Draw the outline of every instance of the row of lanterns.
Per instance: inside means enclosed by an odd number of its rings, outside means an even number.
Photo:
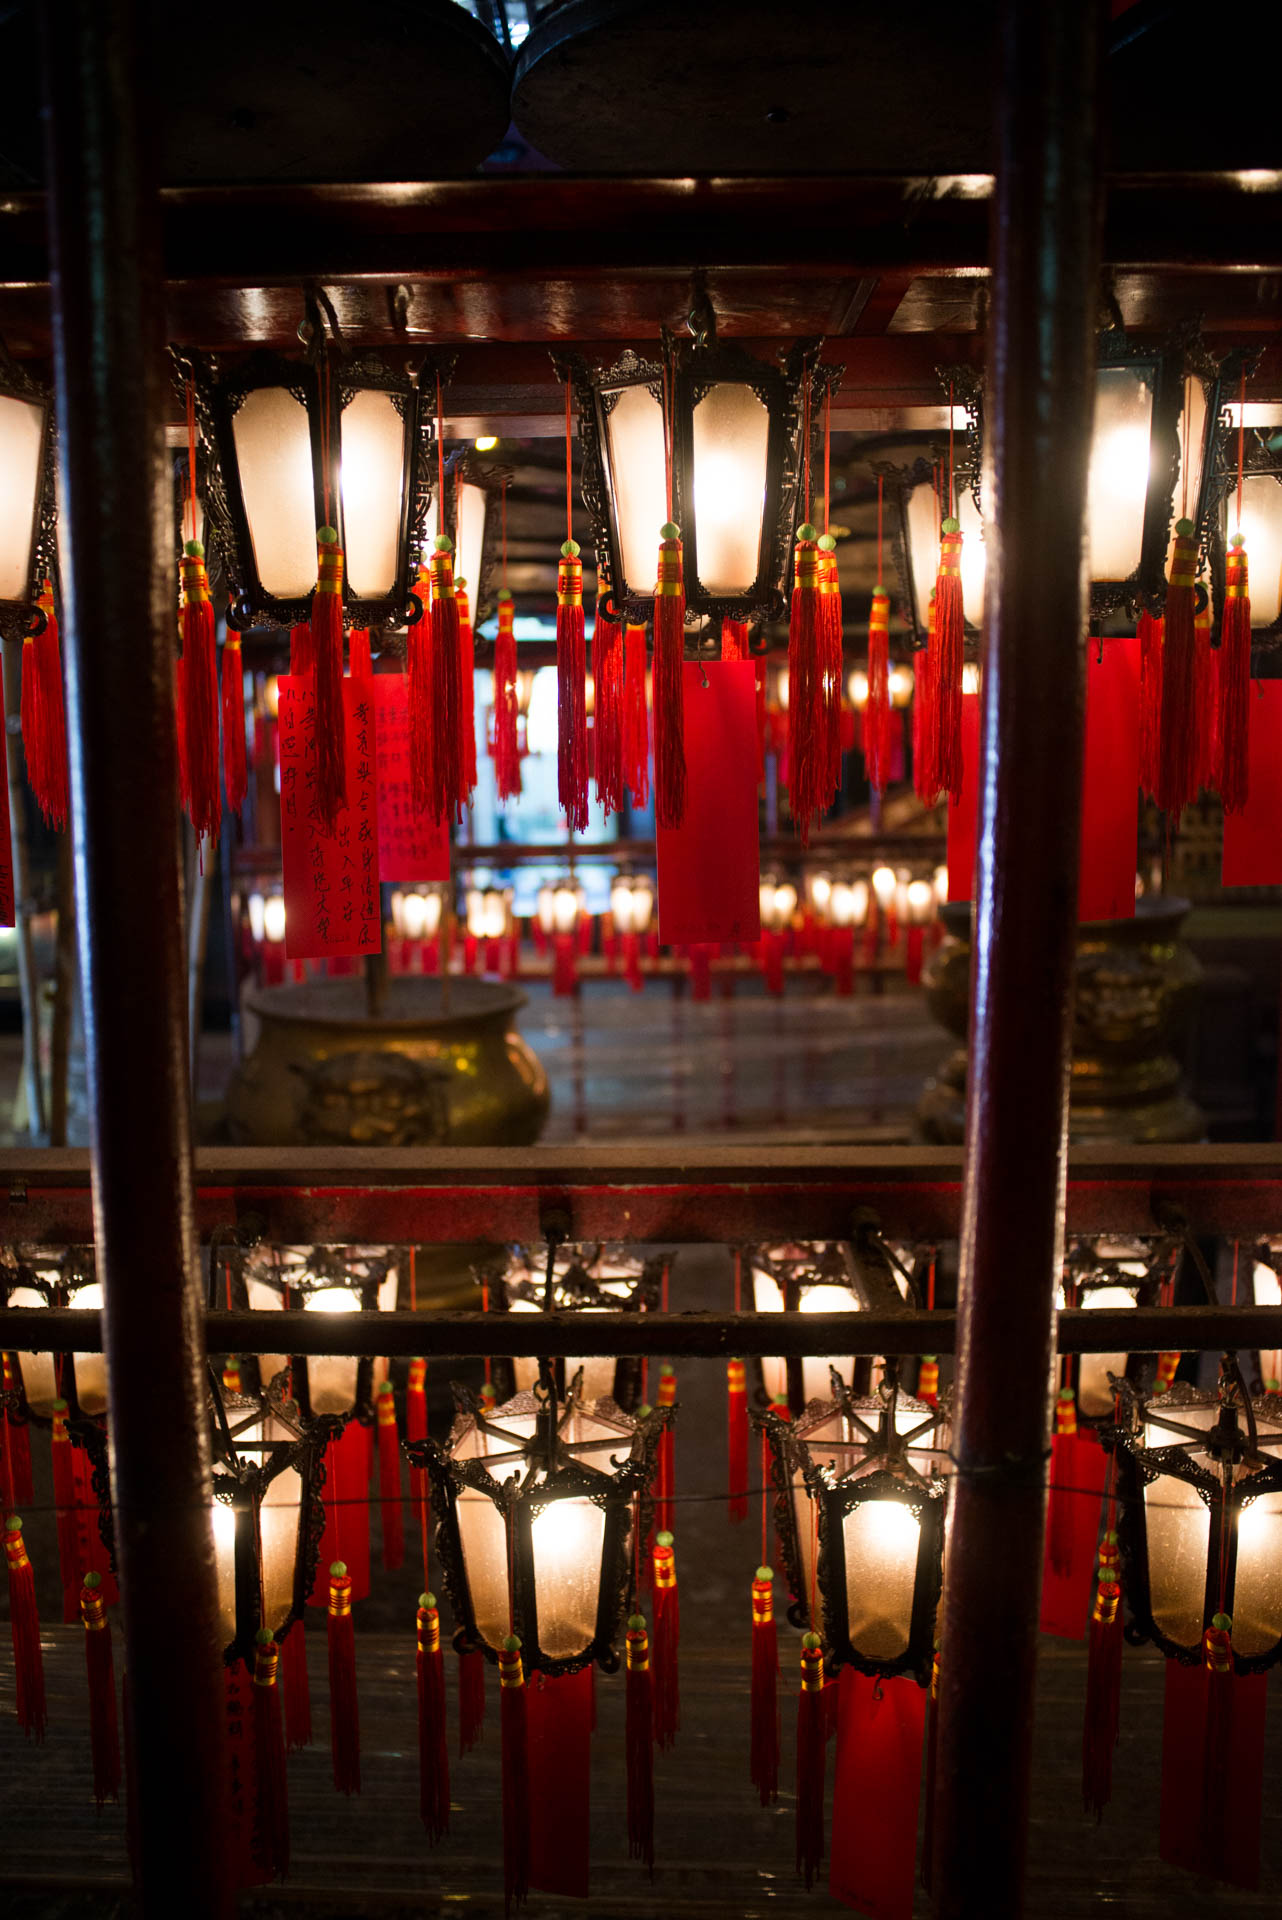
[[[375,1447],[386,1564],[403,1561],[405,1504],[434,1550],[457,1625],[463,1746],[480,1736],[484,1660],[498,1663],[503,1714],[507,1893],[547,1884],[530,1836],[542,1814],[567,1831],[557,1780],[536,1780],[525,1759],[529,1716],[554,1715],[566,1750],[590,1738],[591,1697],[578,1682],[589,1665],[611,1672],[628,1656],[629,1833],[640,1856],[653,1859],[652,1744],[670,1745],[679,1723],[672,1367],[661,1368],[653,1408],[640,1362],[580,1359],[492,1364],[479,1396],[464,1392],[447,1442],[429,1437],[424,1362],[412,1361],[403,1397],[378,1361],[264,1356],[225,1364],[209,1408],[216,1471],[213,1528],[232,1717],[276,1716],[280,1766],[259,1746],[241,1841],[246,1878],[284,1873],[289,1851],[282,1751],[311,1725],[301,1624],[306,1604],[326,1607],[335,1785],[359,1788],[359,1733],[351,1607],[369,1591],[368,1497]],[[1119,1354],[1097,1359],[1057,1392],[1047,1538],[1047,1593],[1074,1586],[1077,1620],[1043,1622],[1080,1638],[1090,1612],[1084,1793],[1097,1812],[1108,1799],[1116,1738],[1123,1595],[1133,1637],[1168,1655],[1165,1798],[1192,1797],[1179,1860],[1225,1879],[1251,1879],[1250,1819],[1224,1795],[1258,1795],[1249,1755],[1262,1751],[1263,1673],[1282,1653],[1282,1423],[1276,1396],[1252,1394],[1230,1355],[1214,1391],[1174,1383],[1168,1363]],[[911,1913],[921,1743],[941,1656],[934,1636],[947,1565],[950,1400],[932,1358],[919,1361],[911,1393],[899,1360],[873,1362],[761,1361],[749,1391],[742,1363],[729,1362],[731,1518],[748,1514],[748,1417],[762,1433],[792,1622],[802,1630],[797,1746],[797,1863],[811,1880],[825,1851],[825,1748],[834,1715],[859,1731],[859,1766],[843,1733],[833,1788],[833,1885],[851,1869],[842,1834],[853,1820],[868,1858],[896,1889],[884,1912]],[[46,1717],[32,1571],[15,1508],[29,1497],[30,1427],[48,1427],[56,1459],[67,1435],[94,1460],[91,1482],[54,1481],[59,1505],[102,1507],[100,1544],[59,1526],[65,1608],[86,1625],[98,1797],[120,1785],[114,1683],[101,1664],[112,1585],[100,1358],[9,1357],[4,1409],[6,1531],[20,1719],[38,1735]],[[936,1251],[887,1247],[872,1230],[859,1244],[749,1248],[741,1257],[756,1312],[834,1313],[869,1307],[869,1256],[900,1299],[933,1298]],[[491,1311],[631,1312],[666,1303],[668,1257],[640,1261],[619,1248],[550,1246],[537,1261],[521,1250],[477,1277]],[[259,1248],[228,1266],[228,1295],[254,1307],[355,1313],[395,1304],[405,1258],[397,1249]],[[1065,1264],[1065,1299],[1101,1309],[1169,1293],[1173,1243],[1077,1243]],[[764,1561],[752,1583],[752,1782],[767,1803],[780,1788],[773,1575]],[[418,1612],[422,1815],[434,1840],[449,1822],[439,1606],[427,1594]],[[96,1285],[90,1263],[73,1251],[32,1264],[9,1255],[3,1274],[10,1304],[83,1304]],[[867,1768],[889,1769],[904,1813],[886,1850],[859,1820]],[[1276,1285],[1273,1247],[1259,1255],[1259,1286]],[[402,1454],[410,1460],[410,1501],[403,1500]]]

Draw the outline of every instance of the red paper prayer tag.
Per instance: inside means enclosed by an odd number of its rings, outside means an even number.
[[[379,952],[381,929],[375,775],[375,722],[368,681],[343,681],[347,805],[340,809],[332,832],[324,829],[316,802],[315,695],[312,680],[285,676],[279,680],[278,720],[280,751],[282,848],[286,926],[286,958],[299,959]]]
[[[447,823],[433,819],[427,810],[414,808],[411,783],[407,677],[402,674],[379,674],[372,678],[377,726],[377,806],[380,879],[389,882],[444,882],[450,878],[450,849]]]
[[[950,901],[967,901],[973,898],[980,782],[980,694],[963,692],[961,706],[961,755],[962,785],[958,799],[949,799],[947,833],[948,897]]]
[[[657,828],[659,938],[666,944],[753,941],[760,937],[755,665],[754,661],[684,662],[684,733],[687,788],[684,816],[679,828]]]
[[[829,1891],[835,1899],[874,1920],[912,1920],[926,1693],[910,1676],[879,1680],[845,1667],[839,1677],[837,1761],[831,1826]]]
[[[1248,733],[1248,799],[1241,810],[1224,816],[1222,884],[1227,887],[1282,884],[1282,680],[1254,681],[1250,686]]]
[[[1088,641],[1078,918],[1086,921],[1134,917],[1139,783],[1139,638],[1135,636]]]

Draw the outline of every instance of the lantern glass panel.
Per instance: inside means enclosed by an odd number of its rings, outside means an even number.
[[[1180,1645],[1196,1645],[1202,1634],[1211,1513],[1193,1485],[1171,1474],[1160,1474],[1144,1486],[1145,1521],[1151,1612],[1157,1628]],[[1150,1428],[1145,1445],[1168,1445],[1173,1436],[1161,1431],[1154,1439]],[[1183,1408],[1185,1418],[1199,1410]],[[1190,1418],[1190,1425],[1204,1423]]]
[[[397,579],[405,465],[405,424],[391,394],[363,389],[343,408],[340,419],[341,445],[340,483],[343,508],[343,533],[347,578],[354,596],[364,599],[383,599],[393,592]],[[310,564],[315,571],[314,550]]]
[[[605,449],[616,514],[619,551],[627,589],[637,594],[652,590],[656,569],[660,527],[668,520],[663,416],[660,402],[645,384],[623,388],[605,418]],[[615,583],[616,592],[623,593],[624,583]]]
[[[1248,560],[1252,626],[1256,628],[1272,627],[1282,613],[1282,483],[1270,473],[1245,474],[1243,481],[1241,530],[1245,537]],[[1230,508],[1230,524],[1235,528],[1236,522]]]
[[[293,1609],[304,1485],[298,1466],[288,1465],[275,1474],[263,1490],[259,1514],[264,1618],[262,1624],[275,1632],[282,1627]],[[267,1446],[286,1443],[294,1437],[275,1420],[266,1421],[263,1431]]]
[[[242,497],[258,576],[264,591],[278,598],[300,598],[308,594],[316,579],[316,515],[309,416],[303,403],[284,387],[263,387],[250,390],[233,416],[232,426]]]
[[[55,1375],[53,1353],[22,1353],[19,1358],[26,1401],[30,1409],[47,1416],[60,1394]],[[7,1300],[11,1307],[43,1310],[49,1305],[44,1295],[38,1289],[15,1285],[8,1290]]]
[[[604,1542],[605,1510],[583,1496],[553,1500],[531,1522],[531,1543],[539,1642],[544,1654],[555,1659],[571,1658],[583,1652],[595,1636]]]
[[[45,426],[45,407],[19,397],[0,395],[0,600],[22,601],[28,593],[40,494],[40,482]]]
[[[1234,1648],[1247,1659],[1271,1652],[1282,1635],[1282,1491],[1265,1492],[1241,1509],[1238,1520],[1236,1561],[1232,1610]]]
[[[745,384],[719,381],[704,394],[694,408],[692,426],[694,521],[699,582],[707,592],[729,594],[750,592],[758,577],[765,503],[769,414],[759,397]]]
[[[847,1512],[843,1524],[847,1608],[850,1640],[867,1658],[893,1661],[908,1650],[921,1532],[920,1520],[904,1502],[887,1497],[862,1501]]]
[[[933,484],[928,479],[913,487],[908,495],[906,516],[910,567],[918,620],[924,633],[927,621],[929,598],[937,577],[940,547],[940,503]],[[977,629],[982,625],[986,554],[983,538],[983,522],[971,490],[963,485],[958,488],[954,504],[963,539],[961,576],[963,593],[963,613],[966,624]]]
[[[1118,1376],[1124,1375],[1127,1358],[1126,1352],[1085,1354],[1080,1355],[1077,1394],[1079,1410],[1087,1417],[1100,1417],[1112,1413],[1114,1401],[1108,1378],[1110,1372]],[[1082,1304],[1085,1309],[1125,1309],[1135,1306],[1135,1293],[1133,1289],[1121,1286],[1106,1286],[1084,1290]]]
[[[246,1290],[248,1305],[253,1311],[277,1311],[282,1309],[281,1294],[278,1285],[246,1276]],[[265,1383],[284,1370],[287,1364],[287,1357],[282,1353],[259,1353],[260,1380]]]
[[[348,1356],[311,1356],[308,1361],[308,1386],[311,1409],[314,1414],[348,1412],[357,1399],[359,1360]],[[360,1312],[361,1295],[353,1288],[334,1286],[319,1289],[305,1296],[303,1303],[305,1310],[319,1312]]]
[[[74,1360],[77,1395],[82,1412],[88,1415],[101,1415],[107,1411],[107,1374],[105,1354],[78,1354]],[[101,1310],[105,1304],[102,1283],[92,1282],[73,1291],[69,1303],[72,1308],[83,1310]]]
[[[216,1567],[217,1598],[221,1644],[230,1645],[236,1636],[236,1540],[237,1522],[235,1510],[223,1500],[215,1500],[212,1507],[211,1523]]]
[[[1146,502],[1152,465],[1151,443],[1154,401],[1154,385],[1144,368],[1133,366],[1107,366],[1097,369],[1091,455],[1088,479],[1087,520],[1089,566],[1092,583],[1127,580],[1140,566]]]
[[[503,1513],[485,1493],[467,1487],[460,1489],[457,1502],[457,1516],[466,1576],[478,1633],[491,1646],[499,1646],[509,1630],[510,1616],[508,1581],[507,1529]],[[492,1470],[497,1479],[501,1471]]]
[[[456,577],[466,582],[469,595],[469,604],[474,614],[477,607],[481,586],[481,574],[485,526],[488,507],[488,496],[484,488],[465,482],[458,485],[456,500]]]

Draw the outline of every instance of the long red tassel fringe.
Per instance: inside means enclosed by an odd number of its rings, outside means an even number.
[[[750,1778],[764,1807],[777,1800],[780,1744],[777,1629],[773,1609],[773,1570],[765,1565],[758,1567],[752,1583],[752,1640],[750,1746]]]
[[[526,1899],[529,1884],[530,1828],[527,1704],[519,1638],[510,1635],[499,1655],[501,1722],[504,1883],[505,1912]]]
[[[828,737],[828,707],[831,697],[824,669],[826,648],[822,561],[816,529],[808,522],[799,527],[789,633],[788,752],[789,803],[795,824],[805,844],[812,824],[827,810],[833,796],[830,780]]]
[[[1218,713],[1220,748],[1220,794],[1225,812],[1240,812],[1248,799],[1248,734],[1251,652],[1251,622],[1248,561],[1242,533],[1232,534],[1226,564],[1226,584],[1218,667]]]
[[[1161,620],[1146,609],[1140,612],[1137,624],[1137,635],[1140,645],[1139,717],[1140,725],[1139,768],[1141,789],[1149,796],[1156,796],[1158,782],[1159,742],[1161,734],[1163,629]]]
[[[675,1489],[675,1438],[672,1425],[668,1424],[660,1435],[656,1456],[655,1501],[656,1522],[658,1529],[671,1533],[674,1522],[673,1504]],[[676,1383],[675,1371],[670,1362],[662,1362],[660,1368],[655,1406],[661,1410],[675,1405]]]
[[[514,633],[514,599],[505,589],[498,596],[497,628],[493,668],[493,708],[495,780],[498,798],[503,801],[519,796],[522,790],[518,729],[517,670],[517,648]]]
[[[420,1593],[417,1615],[417,1673],[420,1785],[420,1813],[424,1827],[433,1843],[449,1832],[450,1786],[447,1738],[444,1670],[439,1617],[434,1594]]]
[[[221,773],[219,743],[219,699],[214,614],[201,542],[192,540],[186,543],[182,565],[183,584],[182,631],[183,656],[182,687],[182,731],[185,747],[189,818],[198,837],[216,839],[221,819]]]
[[[913,790],[926,805],[933,806],[939,798],[940,788],[938,777],[935,704],[933,694],[935,597],[932,591],[927,616],[927,644],[914,655],[913,752]]]
[[[97,1806],[118,1798],[121,1778],[121,1755],[115,1689],[111,1631],[102,1589],[101,1575],[93,1571],[85,1575],[78,1600],[84,1626],[90,1719],[90,1742],[94,1795]]]
[[[722,621],[721,638],[721,660],[726,661],[742,660],[749,658],[749,623],[724,616]]]
[[[348,636],[348,677],[354,679],[368,677],[373,671],[372,651],[369,629],[353,629]]]
[[[290,1834],[286,1764],[280,1687],[278,1681],[280,1650],[270,1630],[263,1627],[256,1636],[252,1691],[253,1733],[258,1814],[254,1826],[254,1854],[259,1865],[270,1877],[284,1879],[288,1874],[290,1858]]]
[[[624,769],[624,649],[622,625],[605,614],[598,596],[592,646],[592,660],[595,692],[593,752],[596,795],[599,803],[606,814],[620,812],[626,804]]]
[[[628,623],[625,629],[624,706],[624,779],[634,808],[641,809],[648,803],[650,788],[650,748],[646,685],[647,651],[644,625]]]
[[[475,718],[475,642],[466,582],[460,580],[456,585],[459,620],[460,745],[463,789],[461,797],[464,805],[469,802],[476,786],[477,768]]]
[[[241,812],[247,792],[248,777],[242,651],[239,635],[229,632],[224,643],[221,667],[221,687],[223,778],[229,810],[237,815]]]
[[[843,684],[843,613],[834,535],[826,533],[819,537],[820,571],[820,663],[824,729],[824,786],[829,798],[826,804],[830,806],[841,788],[841,727]]]
[[[480,1650],[460,1652],[458,1666],[459,1718],[458,1722],[459,1754],[464,1755],[480,1742],[483,1735],[485,1716],[485,1660]]]
[[[1165,605],[1161,695],[1161,730],[1158,745],[1156,796],[1157,805],[1176,819],[1197,792],[1195,668],[1196,639],[1194,617],[1197,544],[1192,523],[1183,518],[1177,522]]]
[[[825,1706],[823,1695],[823,1659],[819,1637],[812,1632],[803,1636],[801,1656],[801,1689],[798,1702],[796,1758],[796,1866],[810,1888],[820,1867],[824,1852],[824,1802],[826,1755]]]
[[[934,713],[935,769],[939,790],[955,800],[960,797],[962,785],[961,730],[964,624],[961,573],[962,537],[957,519],[949,516],[942,524],[940,557],[935,596],[935,617],[930,692]]]
[[[654,1611],[654,1737],[660,1749],[671,1747],[680,1728],[679,1652],[680,1628],[679,1602],[672,1534],[666,1530],[656,1534],[653,1555]]]
[[[376,1397],[380,1496],[384,1567],[391,1572],[404,1564],[404,1539],[400,1448],[393,1387],[390,1380],[381,1383]]]
[[[728,1451],[728,1514],[732,1523],[741,1523],[748,1518],[748,1485],[749,1429],[745,1367],[741,1358],[727,1361]]]
[[[12,1408],[6,1407],[0,1418],[0,1510],[6,1513],[24,1505],[29,1506],[34,1498],[30,1445],[30,1426],[26,1420],[21,1420]],[[18,1385],[15,1360],[7,1352],[3,1356],[3,1386],[6,1394],[14,1392]]]
[[[1105,1536],[1089,1633],[1087,1683],[1082,1752],[1082,1790],[1085,1809],[1100,1818],[1111,1797],[1113,1755],[1118,1737],[1120,1721],[1120,1693],[1123,1632],[1120,1585],[1117,1577],[1115,1536]]]
[[[303,1748],[311,1744],[313,1736],[310,1692],[306,1653],[306,1638],[303,1620],[298,1618],[288,1629],[281,1644],[284,1714],[287,1746],[291,1750]]]
[[[685,600],[683,577],[683,551],[679,528],[671,520],[662,527],[654,605],[653,705],[654,719],[656,821],[663,828],[679,828],[684,817],[686,794],[683,681]]]
[[[328,1608],[328,1640],[332,1759],[334,1787],[345,1794],[360,1793],[360,1767],[359,1714],[356,1682],[354,1628],[351,1610],[351,1577],[342,1561],[331,1563]]]
[[[430,632],[431,687],[429,724],[431,788],[429,805],[432,816],[438,823],[458,818],[465,793],[465,765],[460,670],[459,611],[452,574],[452,546],[447,536],[438,535],[430,564],[431,582]],[[411,725],[416,721],[411,688]]]
[[[639,1613],[629,1616],[626,1637],[626,1720],[627,1816],[630,1857],[640,1859],[652,1873],[654,1861],[653,1703],[648,1637],[644,1617]]]
[[[930,1893],[933,1883],[934,1810],[938,1748],[938,1711],[939,1649],[937,1644],[934,1650],[929,1688],[924,1793],[925,1797],[920,1876],[922,1887]]]
[[[558,799],[571,833],[584,831],[588,823],[588,749],[587,745],[585,624],[582,591],[583,576],[578,543],[568,538],[563,544],[558,565],[556,634],[558,717]]]
[[[343,556],[335,529],[323,526],[317,533],[318,579],[312,602],[311,623],[312,670],[314,674],[316,803],[323,824],[332,827],[346,802],[345,718],[343,700],[343,625],[342,606]]]
[[[65,827],[69,805],[65,713],[58,625],[50,582],[46,581],[37,603],[45,624],[39,636],[24,640],[22,655],[21,724],[29,785],[47,823],[58,831]]]
[[[67,1430],[67,1401],[59,1399],[52,1404],[51,1460],[60,1569],[63,1591],[62,1623],[69,1624],[80,1618],[81,1569],[76,1511],[77,1493],[73,1445]]]
[[[870,787],[883,794],[890,778],[892,743],[888,631],[889,597],[879,584],[873,591],[868,638],[867,698],[863,718],[864,759]]]
[[[18,1721],[24,1732],[38,1741],[43,1741],[47,1720],[47,1707],[39,1622],[32,1566],[25,1547],[22,1519],[11,1514],[5,1521],[5,1547],[7,1564],[11,1631],[14,1655],[15,1701]]]

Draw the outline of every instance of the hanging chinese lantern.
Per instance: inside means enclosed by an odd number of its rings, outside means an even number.
[[[525,1249],[515,1247],[501,1275],[485,1277],[484,1283],[492,1288],[491,1303],[500,1310],[512,1312],[645,1312],[658,1306],[662,1281],[676,1256],[670,1254],[654,1255],[642,1260],[630,1256],[622,1247],[599,1244],[584,1246],[562,1243],[553,1248],[550,1284],[546,1260],[538,1266]],[[558,1357],[550,1362],[557,1391],[564,1398],[579,1378],[579,1397],[590,1402],[609,1399],[626,1412],[633,1412],[641,1400],[644,1365],[639,1355],[613,1357]],[[512,1391],[532,1390],[539,1376],[539,1361],[520,1355],[512,1363]]]
[[[805,1244],[789,1243],[746,1248],[744,1256],[752,1310],[758,1313],[827,1313],[865,1310],[870,1305],[846,1248],[837,1243]],[[852,1374],[859,1364],[852,1355],[836,1362],[822,1356],[763,1357],[749,1361],[755,1403],[770,1406],[782,1400],[794,1416],[800,1415],[811,1402],[829,1399],[831,1365],[842,1365]]]
[[[582,885],[569,878],[554,886],[548,884],[540,888],[536,905],[538,924],[545,943],[551,947],[553,958],[553,991],[556,996],[567,997],[576,993],[578,982],[577,958],[580,950],[580,930],[586,918],[586,896]]]
[[[654,885],[646,875],[631,876],[620,872],[611,884],[610,909],[615,935],[621,940],[624,975],[632,992],[642,991],[644,978],[641,968],[642,943],[650,931],[654,908]]]

